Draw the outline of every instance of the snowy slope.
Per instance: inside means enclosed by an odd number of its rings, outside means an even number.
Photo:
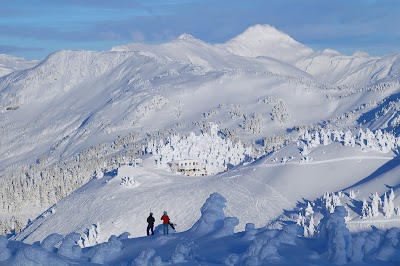
[[[102,242],[112,234],[118,235],[125,231],[135,236],[144,236],[145,216],[150,210],[154,212],[156,217],[161,216],[163,210],[167,210],[173,222],[178,224],[177,230],[181,232],[190,228],[199,217],[198,211],[202,198],[214,192],[220,193],[228,200],[227,215],[238,217],[240,221],[238,229],[242,230],[247,222],[251,221],[258,227],[264,226],[282,216],[286,211],[295,209],[298,203],[316,200],[327,192],[346,191],[350,189],[358,191],[358,198],[368,198],[370,194],[376,192],[380,195],[388,191],[388,187],[396,187],[400,184],[399,175],[398,159],[393,152],[386,153],[362,148],[360,146],[348,147],[336,142],[330,144],[309,148],[305,156],[302,145],[292,144],[253,163],[235,168],[225,173],[214,176],[202,177],[189,177],[176,174],[168,174],[167,169],[156,168],[152,159],[148,159],[143,167],[137,167],[133,177],[134,185],[128,187],[122,184],[121,176],[108,175],[101,179],[91,181],[86,185],[61,201],[39,217],[17,236],[17,239],[29,243],[44,239],[50,233],[67,234],[71,232],[83,233],[95,223],[100,227],[102,233],[98,237],[98,241]],[[78,210],[85,210],[73,219],[68,219]],[[395,206],[400,205],[400,199],[395,199]],[[354,218],[359,216],[355,211]]]
[[[8,55],[0,54],[0,77],[4,76],[12,72],[20,70],[28,69],[33,67],[39,63],[39,61],[35,60],[31,60],[31,61],[20,58],[14,57]]]

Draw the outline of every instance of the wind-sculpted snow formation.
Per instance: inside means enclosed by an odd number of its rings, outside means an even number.
[[[280,220],[280,229],[255,228],[253,224],[248,224],[243,232],[234,233],[233,229],[238,219],[234,217],[225,217],[224,210],[229,203],[220,193],[212,193],[201,208],[201,217],[189,231],[167,235],[159,234],[153,236],[138,238],[128,238],[130,234],[123,234],[117,237],[112,234],[106,242],[82,249],[78,246],[80,234],[72,233],[64,237],[57,235],[50,235],[39,244],[29,245],[14,241],[9,241],[4,237],[0,237],[0,265],[69,265],[73,264],[88,265],[187,265],[203,264],[224,265],[263,265],[272,264],[276,265],[301,264],[310,265],[360,263],[364,265],[386,265],[390,263],[395,264],[400,262],[399,228],[393,228],[386,230],[374,229],[358,233],[350,233],[346,223],[347,209],[343,206],[336,206],[333,212],[327,212],[321,218],[315,235],[304,237],[302,233],[302,227],[290,220]]]

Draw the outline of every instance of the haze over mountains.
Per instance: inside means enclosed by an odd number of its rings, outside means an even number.
[[[11,73],[0,78],[0,181],[2,229],[6,232],[18,231],[55,203],[59,203],[34,221],[16,238],[31,243],[42,239],[51,233],[83,232],[97,222],[104,229],[96,241],[105,242],[110,235],[128,231],[135,235],[143,235],[141,222],[150,208],[161,211],[168,208],[179,221],[181,231],[189,229],[201,215],[197,212],[209,194],[218,192],[228,199],[228,213],[239,218],[241,231],[248,221],[262,227],[286,215],[283,210],[295,209],[300,200],[315,200],[327,192],[358,190],[359,200],[376,192],[381,196],[392,188],[398,194],[398,141],[395,134],[382,137],[382,130],[396,134],[399,126],[400,53],[375,58],[359,51],[350,57],[329,49],[315,51],[269,25],[256,25],[223,44],[209,44],[185,33],[169,43],[154,45],[135,43],[114,47],[109,51],[58,51],[40,62],[23,62],[7,57],[7,67]],[[172,174],[167,167],[156,167],[154,154],[146,154],[144,167],[135,174],[135,187],[123,187],[113,173],[119,162],[143,155],[150,141],[170,140],[173,134],[187,135],[191,132],[207,134],[252,148],[251,158],[231,166],[231,171],[206,177],[189,178]],[[374,145],[364,147],[364,139],[358,138],[353,146],[345,134],[358,137],[360,129],[373,131]],[[303,133],[322,135],[321,129],[332,132],[330,142],[313,144]],[[208,143],[196,148],[200,152],[218,152]],[[66,222],[76,211],[77,207],[84,210],[74,222]],[[87,182],[101,169],[107,174],[104,178]],[[219,134],[210,134],[210,122],[218,125]],[[350,215],[359,223],[358,204]],[[389,144],[382,149],[382,140],[387,138]]]

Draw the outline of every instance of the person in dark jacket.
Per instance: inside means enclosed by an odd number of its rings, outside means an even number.
[[[161,220],[163,220],[163,230],[164,234],[168,234],[169,233],[168,231],[170,224],[170,220],[168,216],[166,211],[164,211],[163,216],[162,215]]]
[[[153,213],[150,213],[149,217],[147,219],[148,226],[147,227],[147,234],[149,237],[150,233],[150,229],[151,231],[151,235],[154,235],[154,228],[155,218],[153,217]]]

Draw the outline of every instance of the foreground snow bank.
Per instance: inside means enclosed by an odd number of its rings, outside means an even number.
[[[70,233],[66,237],[56,234],[50,235],[40,243],[29,245],[16,241],[10,241],[2,235],[0,239],[0,265],[69,265],[73,264],[86,265],[104,264],[109,265],[192,265],[196,264],[231,265],[251,265],[282,264],[288,265],[301,264],[326,264],[330,263],[339,264],[356,263],[382,265],[389,263],[400,263],[400,229],[381,230],[375,229],[370,232],[361,232],[352,236],[347,228],[345,220],[348,211],[342,206],[337,206],[332,213],[327,212],[321,220],[313,237],[303,237],[303,227],[292,221],[283,221],[281,229],[255,228],[254,224],[248,223],[244,232],[234,233],[234,228],[239,222],[238,217],[225,217],[224,210],[226,203],[225,197],[217,193],[212,193],[201,208],[201,218],[186,232],[167,235],[156,234],[155,236],[129,239],[129,234],[125,233],[119,236],[111,236],[107,242],[83,249],[78,245],[83,239],[76,233]]]

